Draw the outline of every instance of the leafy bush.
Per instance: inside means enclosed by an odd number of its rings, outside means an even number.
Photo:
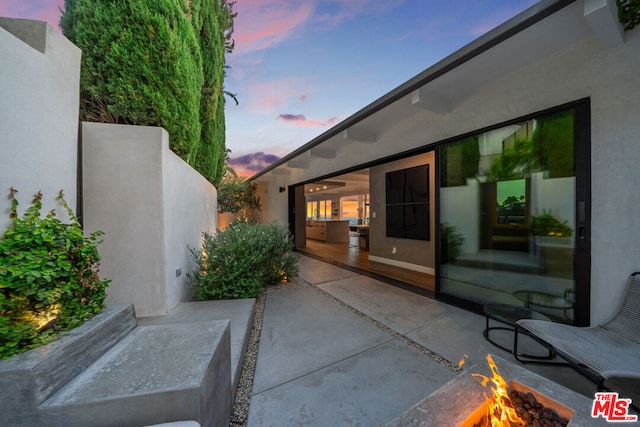
[[[538,236],[569,237],[573,236],[573,229],[568,224],[568,220],[561,221],[554,216],[547,210],[543,210],[542,213],[531,218],[531,226],[532,234]]]
[[[460,233],[458,228],[445,222],[441,224],[440,232],[441,236],[441,263],[444,264],[450,262],[454,262],[461,253],[462,245],[464,242],[464,236]]]
[[[630,30],[634,28],[640,24],[640,3],[636,0],[617,0],[618,12],[619,20],[623,26],[625,30]]]
[[[97,232],[85,237],[78,221],[64,199],[62,191],[58,194],[58,199],[70,218],[70,223],[61,222],[52,211],[42,218],[40,214],[42,193],[35,194],[31,205],[20,219],[17,213],[18,202],[15,198],[16,190],[12,188],[10,194],[12,224],[0,240],[0,358],[6,358],[48,342],[58,333],[78,326],[102,310],[108,280],[101,280],[98,274],[99,254],[97,250],[98,238],[102,233]]]
[[[234,222],[226,229],[214,235],[204,232],[202,249],[189,248],[197,267],[194,273],[188,275],[188,283],[195,292],[195,300],[245,298],[257,297],[262,291],[264,286],[271,285],[298,274],[297,257],[288,253],[293,247],[293,240],[289,230],[275,223],[269,225],[253,224],[245,222]]]
[[[260,210],[260,200],[257,196],[257,186],[255,182],[249,180],[245,177],[239,177],[233,174],[226,174],[217,186],[218,209],[220,213],[227,212],[237,214],[244,210]]]

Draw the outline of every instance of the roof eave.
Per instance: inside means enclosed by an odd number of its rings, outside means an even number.
[[[255,180],[316,146],[346,130],[357,123],[391,104],[435,79],[458,67],[547,17],[573,3],[578,0],[543,0],[471,42],[384,95],[310,141],[252,176],[249,180]]]

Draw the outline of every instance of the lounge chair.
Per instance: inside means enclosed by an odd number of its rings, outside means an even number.
[[[635,385],[636,389],[640,389],[640,271],[630,275],[620,302],[612,317],[598,326],[580,327],[546,321],[525,319],[517,321],[514,342],[514,352],[516,359],[524,363],[534,363],[518,354],[518,333],[524,333],[542,344],[578,371],[595,382],[599,391],[610,387],[609,383]]]

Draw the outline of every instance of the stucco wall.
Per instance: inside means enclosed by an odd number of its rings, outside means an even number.
[[[166,279],[167,305],[170,310],[181,301],[191,300],[192,292],[186,287],[186,273],[193,271],[195,264],[187,247],[200,249],[202,232],[214,233],[218,227],[217,194],[215,187],[174,153],[167,146],[163,145],[162,154],[162,164],[164,217],[165,223],[164,230],[166,265],[165,263]]]
[[[272,177],[274,171],[267,176],[270,194],[273,183],[279,181],[284,185],[295,184],[414,148],[420,147],[580,99],[589,97],[591,102],[592,174],[592,208],[591,323],[598,323],[610,314],[618,301],[628,274],[640,268],[640,241],[637,237],[640,226],[640,217],[636,209],[640,204],[640,194],[636,188],[640,178],[638,163],[640,159],[640,96],[640,27],[625,33],[624,44],[607,48],[588,32],[568,46],[545,58],[529,62],[516,58],[524,64],[515,71],[490,80],[463,99],[455,99],[451,113],[439,114],[425,110],[383,131],[375,144],[349,142],[338,148],[336,158],[313,160],[307,169],[288,168],[282,176]],[[263,217],[287,222],[286,204],[274,204]],[[572,7],[581,14],[579,1]],[[519,55],[527,55],[527,50],[524,46]]]
[[[284,225],[288,224],[288,190],[285,177],[276,177],[263,178],[257,182],[257,195],[260,200],[261,209],[257,213],[257,219],[262,223],[268,223],[272,221],[276,221]],[[279,189],[281,186],[286,188],[284,192],[280,192]]]
[[[43,213],[60,206],[54,197],[63,188],[68,203],[75,211],[76,203],[77,143],[79,94],[80,50],[53,28],[44,22],[5,18],[0,16],[0,233],[9,225],[7,196],[12,186],[18,189],[19,213],[29,206],[32,196],[40,190],[43,194]]]
[[[88,232],[98,230],[105,232],[104,241],[99,248],[102,257],[101,274],[112,280],[107,293],[107,304],[134,303],[138,316],[165,315],[179,302],[190,298],[185,285],[186,274],[194,268],[186,245],[199,248],[201,232],[205,231],[214,232],[217,224],[217,205],[215,188],[168,149],[168,135],[163,128],[92,123],[82,123],[83,171],[85,228]]]

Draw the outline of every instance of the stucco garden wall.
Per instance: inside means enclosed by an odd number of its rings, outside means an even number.
[[[424,110],[379,132],[375,143],[349,142],[337,147],[335,159],[313,159],[307,168],[292,168],[280,167],[259,178],[266,193],[278,197],[278,202],[263,206],[262,219],[266,221],[276,220],[286,224],[288,220],[286,195],[277,193],[278,186],[287,186],[306,181],[419,147],[427,147],[434,143],[583,98],[589,98],[591,106],[592,239],[591,290],[591,323],[599,323],[611,313],[620,297],[628,274],[640,268],[640,241],[637,237],[640,221],[637,209],[640,204],[640,193],[636,188],[640,178],[638,163],[640,156],[640,96],[640,27],[624,33],[624,42],[612,47],[603,46],[586,25],[579,37],[569,40],[559,40],[556,53],[536,60],[527,60],[528,30],[515,37],[513,43],[521,42],[521,49],[503,50],[516,55],[500,57],[500,44],[486,54],[494,60],[522,64],[513,71],[489,79],[462,99],[452,99],[451,112],[440,113]],[[578,1],[562,12],[572,16],[583,14],[583,2]],[[458,80],[451,80],[452,90],[456,82],[463,83],[464,77],[461,73]],[[364,120],[374,123],[376,114]],[[555,25],[563,25],[560,18]]]
[[[10,223],[8,215],[9,201],[7,197],[10,187],[18,188],[19,212],[23,212],[29,205],[33,195],[39,191],[43,193],[43,213],[60,206],[54,197],[63,188],[69,205],[75,210],[76,204],[77,144],[79,92],[80,50],[52,27],[43,22],[0,17],[0,235]],[[61,210],[56,211],[63,216]]]
[[[186,274],[194,268],[187,246],[199,248],[202,231],[214,232],[217,224],[217,198],[215,188],[169,149],[167,132],[160,128],[84,123],[82,129],[84,138],[83,155],[83,219],[86,232],[105,231],[104,242],[99,248],[102,257],[101,275],[112,280],[107,292],[107,304],[134,304],[139,316],[165,314],[179,302],[191,299],[185,284]],[[18,189],[19,212],[24,212],[35,192],[44,193],[42,213],[60,207],[55,197],[62,188],[70,207],[76,212],[78,182],[79,86],[81,51],[56,30],[44,22],[0,17],[0,216],[0,233],[10,224],[8,192],[12,186]],[[64,213],[56,209],[64,220]]]
[[[107,292],[106,304],[133,303],[139,316],[165,315],[180,302],[191,298],[185,284],[186,274],[194,268],[187,246],[199,249],[202,231],[215,232],[217,224],[217,194],[213,186],[169,149],[167,132],[163,128],[92,123],[82,124],[84,204],[85,226],[86,231],[102,230],[106,233],[99,248],[102,258],[101,273],[113,281]]]

